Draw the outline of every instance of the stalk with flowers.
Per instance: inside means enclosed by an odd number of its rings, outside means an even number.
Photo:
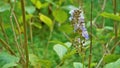
[[[82,60],[83,66],[84,64],[85,53],[84,44],[86,41],[87,39],[88,41],[89,37],[87,30],[85,26],[84,14],[82,9],[75,9],[73,10],[72,10],[69,12],[71,16],[70,17],[69,19],[72,23],[72,25],[74,29],[74,33],[80,35],[76,37],[75,37],[73,41],[73,45],[76,49],[78,53],[78,54],[82,56]],[[83,67],[84,68],[84,66]]]

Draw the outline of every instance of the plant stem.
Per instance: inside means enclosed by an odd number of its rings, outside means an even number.
[[[20,63],[24,64],[23,65],[23,67],[25,63],[23,50],[21,46],[20,46],[18,42],[16,33],[15,32],[15,27],[13,23],[12,17],[14,17],[16,25],[17,25],[17,27],[19,35],[21,35],[20,27],[18,21],[17,17],[16,16],[14,11],[16,0],[14,0],[14,4],[13,5],[10,0],[10,3],[11,9],[10,22],[12,29],[14,37],[14,40],[18,51],[20,55],[21,61],[20,59]],[[22,38],[20,36],[20,43],[22,46]]]
[[[24,55],[22,47],[23,49],[23,47],[21,35],[20,24],[19,26],[18,20],[16,16],[14,11],[12,11],[12,14],[15,20],[16,26],[17,24],[17,28],[19,35],[20,39],[20,43],[19,48],[21,52],[22,57],[24,58]]]
[[[48,52],[49,42],[52,36],[53,28],[50,32],[50,33],[47,44],[45,50],[44,54],[44,58],[47,58],[48,54],[47,56]]]
[[[17,29],[19,34],[20,40],[20,45],[22,46],[23,45],[22,42],[21,33],[20,26],[18,20],[14,11],[13,10],[12,14],[15,20],[16,26],[17,24]]]
[[[32,34],[33,30],[32,32],[32,26],[33,22],[32,21],[32,17],[29,25],[30,29],[30,36],[31,44],[31,48],[34,54],[35,54],[35,52],[33,40],[33,32]]]
[[[116,15],[117,7],[116,8],[117,3],[116,5],[116,0],[113,0],[113,10],[115,15]],[[115,33],[115,39],[117,39],[117,25],[116,21],[114,21],[114,25]]]
[[[115,45],[117,42],[117,35],[118,37],[117,33],[118,29],[117,31],[117,23],[118,22],[114,21],[114,26],[115,38],[115,42],[112,50],[111,53],[114,53],[115,47],[117,45]],[[117,3],[116,5],[116,0],[112,0],[113,4],[113,7],[114,15],[116,15],[117,8],[116,7]]]
[[[26,61],[25,68],[28,68],[29,59],[28,50],[27,37],[27,26],[25,14],[25,0],[21,0],[21,5],[22,11],[22,15],[24,26],[24,45],[25,49],[24,47],[26,57]]]
[[[89,63],[88,68],[90,68],[92,59],[92,36],[91,34],[90,36],[90,52],[89,59]],[[90,31],[92,35],[92,14],[93,4],[93,0],[91,0],[91,18],[90,22],[91,20],[90,27],[91,25],[90,30]]]
[[[105,56],[105,54],[103,54],[103,56],[95,68],[99,68],[100,64],[102,63],[103,59]]]
[[[85,62],[84,64],[85,58],[85,53],[84,48],[82,52],[81,51],[82,55],[81,53],[82,57],[83,68],[85,68]]]
[[[8,37],[4,29],[4,28],[1,17],[0,18],[0,26],[3,34],[5,38],[6,43],[8,43]]]
[[[111,49],[111,53],[113,53],[116,47],[120,42],[120,40],[117,42],[116,43]]]
[[[15,30],[12,19],[12,13],[10,17],[10,22],[12,29],[14,37],[14,40],[18,51],[21,57],[24,59],[24,57],[22,53],[18,43],[17,38],[15,31]],[[12,11],[11,10],[11,12],[12,12]]]
[[[15,54],[10,47],[9,44],[6,44],[8,43],[3,40],[1,38],[0,41],[3,45],[4,48],[10,52],[10,54],[16,56]]]

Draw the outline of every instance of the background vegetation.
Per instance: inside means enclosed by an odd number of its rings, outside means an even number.
[[[92,3],[91,2],[91,0],[0,0],[0,68],[88,68],[90,64],[90,68],[120,68],[120,27],[120,23],[119,25],[120,19],[120,0],[93,0]],[[85,47],[83,47],[84,51],[84,54],[76,52],[76,49],[72,44],[75,36],[74,35],[73,28],[70,23],[69,18],[70,16],[69,11],[75,8],[79,8],[80,6],[83,8],[85,19],[86,27],[88,31],[90,37],[89,41],[88,39],[85,43]],[[90,43],[92,42],[92,56],[92,60],[89,64],[90,47]],[[91,25],[90,26],[91,20],[91,10],[92,8],[92,34],[90,29]],[[92,35],[92,41],[90,41],[91,37]],[[91,3],[93,6],[91,7]]]

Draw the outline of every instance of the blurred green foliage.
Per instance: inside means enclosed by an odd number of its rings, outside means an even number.
[[[83,67],[82,58],[82,54],[77,54],[75,49],[72,45],[72,41],[74,36],[73,29],[69,20],[69,12],[71,9],[78,8],[80,5],[80,0],[25,0],[26,20],[28,26],[27,29],[28,40],[29,54],[29,68],[57,68],[55,67],[64,68],[81,68]],[[105,7],[104,12],[101,13],[101,10],[103,2],[102,0],[94,0],[93,3],[93,29],[92,27],[93,35],[92,33],[93,38],[92,43],[93,41],[92,55],[92,59],[91,68],[95,68],[96,64],[99,62],[102,57],[104,53],[108,53],[115,44],[116,43],[115,39],[112,39],[115,37],[114,28],[114,20],[117,21],[118,37],[117,42],[120,38],[120,23],[119,25],[120,19],[120,0],[116,0],[117,2],[117,15],[113,14],[114,10],[113,12],[112,0],[108,0]],[[23,28],[22,15],[20,0],[16,0],[16,2],[13,1],[15,0],[0,0],[0,23],[3,23],[4,28],[6,35],[7,33],[9,44],[10,46],[17,55],[17,57],[10,55],[3,47],[1,43],[0,46],[0,67],[5,68],[16,66],[17,68],[21,68],[21,64],[19,62],[20,58],[17,49],[13,46],[15,45],[14,40],[14,36],[11,28],[10,21],[10,17],[11,13],[10,8],[11,10],[11,3],[14,7],[15,12],[20,25],[21,35],[22,39],[24,39],[23,32],[24,32]],[[105,68],[109,68],[113,65],[110,64],[113,63],[115,68],[119,68],[120,66],[120,62],[118,59],[120,58],[119,53],[120,55],[120,43],[118,43],[113,54],[111,55],[107,54],[104,58],[103,62],[100,66],[100,68],[104,67]],[[83,7],[82,5],[85,15],[85,20],[86,26],[90,35],[91,35],[90,30],[90,4],[90,0],[83,0]],[[86,43],[86,47],[84,66],[88,67],[89,47],[89,39]],[[30,27],[29,25],[33,26],[32,27],[32,32],[33,36],[32,41],[33,39],[33,44],[31,44]],[[4,40],[5,40],[4,33],[3,35],[2,30],[0,27],[0,38]],[[18,39],[19,37],[17,27],[15,23],[15,20],[13,19],[15,29]],[[108,46],[107,48],[105,47]]]

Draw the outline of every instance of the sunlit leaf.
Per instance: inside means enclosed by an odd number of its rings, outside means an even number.
[[[42,3],[38,0],[31,0],[31,1],[35,6],[38,10],[39,9],[42,7]]]
[[[42,60],[37,56],[34,54],[29,54],[29,58],[30,64],[31,65],[35,68],[40,68],[44,66],[46,68],[51,68],[51,62],[48,60]]]
[[[64,43],[68,48],[71,47],[72,43],[68,42]]]
[[[68,17],[66,12],[62,10],[55,10],[54,12],[53,10],[53,15],[56,21],[58,21],[59,23],[63,23],[67,20],[67,16]]]
[[[40,68],[41,66],[40,60],[37,56],[33,54],[29,54],[29,60],[32,66]]]
[[[67,51],[67,49],[63,46],[59,44],[56,44],[56,46],[55,44],[53,48],[59,57],[61,60]]]
[[[59,44],[67,48],[68,48],[68,46],[62,42],[57,40],[53,40],[49,42],[57,44]]]
[[[27,13],[31,14],[35,12],[35,7],[33,6],[28,6],[26,7],[25,8]]]
[[[44,8],[48,7],[49,3],[47,2],[45,3],[43,3],[41,8]]]
[[[36,22],[35,22],[31,24],[33,25],[31,26],[35,26],[37,28],[41,29],[42,27],[42,25]]]
[[[69,6],[63,6],[62,8],[67,10],[71,10],[76,9],[78,8],[72,5],[67,5]]]
[[[64,32],[68,34],[73,32],[73,27],[69,24],[64,24],[59,27],[60,31]]]
[[[69,47],[71,47],[72,44],[69,42],[64,43],[60,42],[57,43],[59,44],[54,45],[54,47],[53,48],[61,60],[63,57],[64,57]]]
[[[83,64],[79,62],[74,62],[73,64],[74,68],[83,68]],[[84,68],[86,68],[85,66]]]
[[[50,29],[50,31],[53,27],[53,23],[52,20],[48,17],[42,14],[41,13],[39,17],[40,19],[40,20],[44,22]]]
[[[104,29],[111,30],[113,30],[113,27],[109,26],[105,26]]]
[[[102,16],[106,18],[112,19],[113,20],[120,21],[120,16],[115,15],[111,13],[104,12],[100,14]]]
[[[104,68],[120,68],[120,59],[117,60],[117,61],[110,63],[106,64]]]

